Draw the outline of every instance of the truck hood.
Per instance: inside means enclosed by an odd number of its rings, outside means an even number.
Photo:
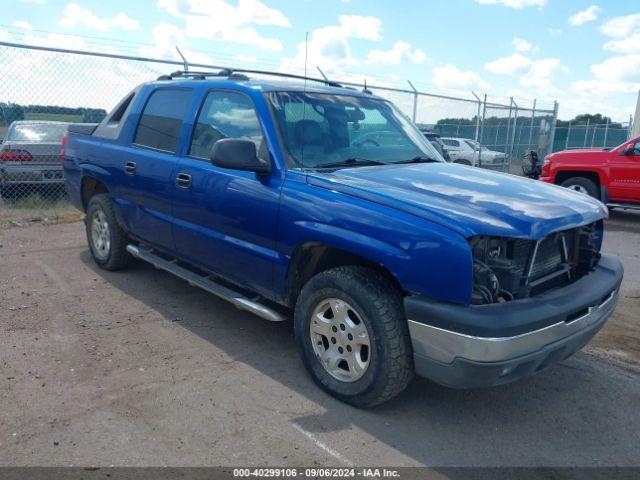
[[[604,150],[601,148],[585,148],[581,149],[575,149],[558,151],[548,155],[547,158],[551,158],[559,156],[569,156],[567,157],[576,156],[583,156],[587,154],[593,155],[595,153],[599,153],[606,154],[610,152],[610,150]]]
[[[348,168],[329,172],[316,171],[308,174],[307,181],[311,185],[332,190],[396,209],[439,224],[451,229],[466,237],[477,235],[489,235],[521,238],[538,239],[552,232],[577,227],[603,218],[608,214],[605,206],[595,199],[564,188],[517,176],[486,171],[478,168],[446,163],[430,163],[426,164],[396,165]]]

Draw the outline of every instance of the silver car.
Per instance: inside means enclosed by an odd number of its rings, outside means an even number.
[[[36,121],[14,121],[9,127],[4,141],[0,146],[0,191],[3,196],[11,196],[32,190],[36,187],[43,186],[49,186],[62,191],[64,187],[62,165],[60,161],[61,140],[69,124],[62,122]]]

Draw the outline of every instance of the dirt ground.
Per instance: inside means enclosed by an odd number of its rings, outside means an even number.
[[[640,214],[613,212],[607,227],[604,250],[622,258],[626,271],[618,308],[609,322],[585,351],[529,379],[492,389],[455,391],[418,378],[402,396],[380,407],[361,411],[338,402],[317,389],[304,370],[296,353],[290,323],[269,323],[236,308],[165,273],[139,263],[122,272],[105,272],[95,267],[88,252],[82,223],[30,224],[0,230],[0,465],[233,465],[312,466],[316,465],[463,466],[549,466],[640,465]]]

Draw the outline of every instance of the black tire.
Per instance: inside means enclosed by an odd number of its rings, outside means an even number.
[[[304,364],[314,380],[321,388],[338,399],[358,407],[369,407],[385,402],[402,392],[410,383],[414,375],[413,357],[407,322],[405,317],[401,294],[387,279],[373,269],[357,266],[344,266],[328,270],[315,276],[304,286],[296,303],[294,318],[294,329],[296,341]],[[311,317],[317,306],[330,297],[347,302],[364,322],[371,346],[368,366],[362,377],[352,382],[338,380],[326,370],[314,351],[310,330]]]
[[[595,183],[591,180],[585,177],[572,177],[560,183],[562,187],[569,188],[579,192],[581,189],[589,195],[594,198],[599,199],[599,195],[598,188]]]
[[[464,165],[471,166],[472,164],[469,160],[463,159],[457,159],[453,161],[453,163],[460,164]]]
[[[86,212],[86,217],[85,222],[87,239],[92,256],[97,265],[106,270],[119,270],[124,268],[130,263],[132,256],[125,250],[129,240],[126,234],[117,221],[112,201],[107,194],[97,194],[90,199]],[[110,245],[105,254],[101,254],[96,247],[92,238],[92,222],[95,216],[98,212],[102,212],[106,221],[110,240]]]

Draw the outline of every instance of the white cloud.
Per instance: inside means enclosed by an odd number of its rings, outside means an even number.
[[[516,75],[525,71],[530,68],[533,63],[531,59],[518,53],[513,54],[508,56],[502,57],[487,63],[483,66],[485,70],[494,73],[504,75]]]
[[[522,9],[528,7],[536,7],[541,8],[546,5],[548,0],[475,0],[476,3],[483,4],[492,4],[490,5],[498,4],[503,5],[510,8],[518,9]]]
[[[518,37],[514,37],[512,41],[514,48],[517,52],[534,52],[538,50],[538,47],[526,40]]]
[[[640,30],[640,13],[636,13],[625,16],[616,17],[609,20],[602,25],[601,24],[600,31],[605,35],[616,38],[624,38],[631,34]]]
[[[423,63],[427,57],[423,50],[419,48],[412,50],[410,44],[404,41],[397,41],[390,50],[371,50],[367,56],[367,64],[381,64],[398,65],[405,61],[416,64]]]
[[[574,14],[569,17],[569,23],[573,26],[580,26],[586,23],[596,20],[601,9],[598,5],[592,5],[583,10],[578,12]]]
[[[600,80],[620,81],[634,83],[640,83],[640,54],[630,55],[612,57],[599,64],[592,65],[591,70],[596,78]]]
[[[604,50],[612,51],[622,53],[627,53],[640,52],[640,31],[626,38],[618,40],[611,40],[606,42],[603,47]]]
[[[13,42],[14,40],[13,36],[8,32],[0,28],[0,41],[7,42]]]
[[[213,64],[214,60],[208,55],[188,49],[185,44],[185,36],[183,30],[169,23],[164,22],[155,26],[152,30],[152,34],[154,41],[154,46],[140,46],[139,51],[140,55],[153,58],[160,58],[181,60],[175,47],[177,45],[190,63]]]
[[[637,92],[640,81],[640,54],[611,57],[599,64],[592,65],[591,68],[594,78],[589,80],[581,80],[573,82],[570,88],[573,92],[600,97],[605,93],[624,93],[629,94]]]
[[[550,35],[553,37],[561,35],[563,32],[564,31],[560,28],[549,28],[548,31],[549,35]]]
[[[12,27],[24,30],[29,30],[29,31],[33,30],[33,27],[29,22],[17,20],[12,23]]]
[[[478,89],[485,91],[490,89],[490,85],[476,73],[472,71],[464,71],[452,64],[448,64],[443,66],[433,68],[432,72],[433,76],[432,83],[439,87],[447,89],[456,89],[467,90]]]
[[[519,53],[514,54],[496,59],[484,65],[484,70],[500,75],[519,76],[521,85],[530,89],[537,89],[538,93],[555,94],[557,90],[552,83],[554,76],[559,72],[568,72],[567,68],[561,64],[560,60],[556,58],[552,58],[532,59]]]
[[[287,27],[291,27],[291,24],[282,11],[267,6],[259,0],[239,0],[238,5],[234,6],[222,0],[158,0],[158,7],[176,17],[184,20],[184,35],[196,38],[215,39],[243,44],[252,45],[263,50],[274,51],[282,51],[282,42],[277,38],[265,37],[259,34],[251,25]]]
[[[303,42],[298,43],[295,57],[282,59],[281,69],[287,71],[304,69],[305,53],[307,57],[307,63],[309,67],[314,69],[318,66],[327,72],[336,72],[345,67],[353,67],[361,65],[361,61],[353,56],[350,43],[351,39],[374,41],[381,39],[381,20],[375,17],[354,15],[341,15],[338,20],[338,24],[321,27],[310,32],[308,46]]]
[[[59,27],[71,28],[82,26],[95,30],[104,32],[114,28],[125,30],[135,30],[141,26],[137,20],[132,19],[123,12],[119,12],[114,16],[110,18],[101,18],[97,16],[90,10],[81,6],[76,3],[68,3],[65,7],[62,18],[58,22]]]
[[[552,81],[555,74],[559,72],[568,72],[568,69],[562,65],[559,59],[555,58],[545,58],[533,61],[529,70],[526,74],[522,76],[520,82],[523,86],[528,87],[536,88],[541,91],[545,91],[550,93],[556,90],[552,85]]]

